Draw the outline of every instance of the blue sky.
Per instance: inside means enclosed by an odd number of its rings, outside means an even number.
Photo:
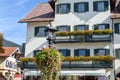
[[[43,2],[47,2],[47,0],[0,0],[0,33],[3,33],[3,37],[6,39],[21,45],[23,43],[26,41],[26,23],[19,23],[17,22],[21,19],[27,14],[39,3]]]

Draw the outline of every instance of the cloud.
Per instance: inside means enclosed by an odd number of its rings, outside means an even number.
[[[30,0],[22,0],[18,2],[17,5],[18,6],[20,6],[29,1]]]

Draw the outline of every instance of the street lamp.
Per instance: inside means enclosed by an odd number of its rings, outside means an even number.
[[[48,26],[45,30],[45,32],[47,35],[46,39],[48,40],[49,48],[50,48],[52,43],[55,39],[55,33],[57,30],[57,29],[51,26],[49,28]]]

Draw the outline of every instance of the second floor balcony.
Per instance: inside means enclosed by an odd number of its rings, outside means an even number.
[[[114,58],[111,56],[98,56],[88,57],[84,57],[80,56],[82,57],[64,57],[63,61],[61,65],[62,70],[63,69],[68,68],[112,68],[113,66],[113,62]],[[33,61],[34,62],[30,61],[27,61],[31,59],[30,58],[27,60],[26,58],[27,62],[25,60],[23,63],[23,68],[35,68],[36,69],[37,68],[37,64]]]
[[[96,30],[90,31],[92,30],[88,30],[86,31],[81,31],[67,32],[57,32],[56,34],[56,38],[54,42],[55,43],[65,43],[66,42],[71,43],[82,42],[80,43],[91,42],[111,42],[112,37],[111,39],[112,35],[111,36],[112,32],[111,30]]]

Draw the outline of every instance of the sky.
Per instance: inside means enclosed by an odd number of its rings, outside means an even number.
[[[21,45],[23,45],[21,44],[26,42],[26,25],[28,24],[24,23],[18,23],[18,21],[28,14],[38,3],[47,2],[47,0],[0,0],[0,33],[2,33],[4,38],[5,39],[16,43]]]

